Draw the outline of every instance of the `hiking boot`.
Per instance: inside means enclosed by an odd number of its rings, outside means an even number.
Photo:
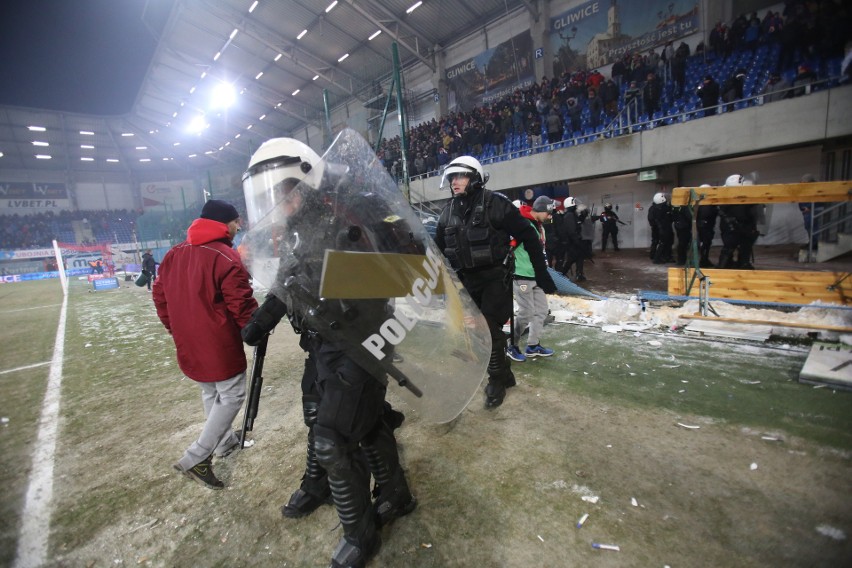
[[[511,344],[506,350],[506,355],[512,360],[518,362],[524,362],[526,359],[525,355],[521,353],[517,346]]]
[[[372,537],[365,543],[352,543],[343,536],[334,552],[331,561],[330,568],[364,568],[369,560],[375,556],[381,547],[382,542],[379,533],[375,532]]]
[[[499,407],[503,402],[506,392],[506,388],[502,386],[491,384],[487,384],[485,391],[486,396],[485,407],[487,409],[491,409]]]
[[[174,464],[174,469],[178,471],[188,478],[210,489],[219,490],[224,488],[224,483],[214,476],[210,456],[198,464],[189,469],[185,469],[178,463]]]
[[[542,347],[540,344],[537,344],[532,346],[528,345],[525,350],[525,357],[548,357],[554,355],[554,350]]]
[[[292,495],[288,503],[281,507],[281,512],[284,517],[291,518],[300,518],[308,515],[324,504],[332,504],[332,496],[329,488],[327,486],[325,494],[320,496],[314,495],[305,491],[300,486]]]

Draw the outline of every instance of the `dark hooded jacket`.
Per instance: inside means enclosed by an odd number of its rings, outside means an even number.
[[[196,219],[188,229],[187,240],[173,247],[165,256],[160,264],[158,277],[153,286],[153,298],[158,316],[172,336],[176,346],[178,363],[183,373],[191,379],[201,382],[212,382],[228,379],[246,370],[247,362],[240,331],[258,305],[249,282],[249,275],[238,254],[232,247],[227,225],[208,219]]]

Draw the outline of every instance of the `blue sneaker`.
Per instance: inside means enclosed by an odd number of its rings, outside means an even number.
[[[520,351],[517,346],[511,345],[506,349],[507,356],[514,361],[519,362],[523,362],[526,360],[526,356],[522,353]]]
[[[525,357],[548,357],[554,355],[554,350],[545,348],[540,345],[541,344],[537,344],[533,346],[527,346],[524,353]]]

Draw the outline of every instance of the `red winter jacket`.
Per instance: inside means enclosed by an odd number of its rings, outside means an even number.
[[[258,305],[249,282],[249,275],[238,254],[232,247],[227,225],[216,221],[198,218],[188,228],[187,240],[173,247],[163,258],[153,289],[153,298],[158,316],[172,336],[176,346],[178,364],[185,375],[195,381],[212,382],[230,378],[246,370],[247,362],[240,332]]]

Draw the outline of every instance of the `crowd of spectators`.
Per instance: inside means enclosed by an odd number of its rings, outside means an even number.
[[[836,0],[809,1],[787,0],[781,12],[768,11],[761,20],[756,13],[739,15],[730,25],[718,22],[709,35],[708,46],[700,43],[693,54],[686,43],[669,42],[659,50],[652,49],[644,53],[629,53],[612,65],[610,78],[595,70],[564,71],[559,77],[547,77],[525,89],[519,89],[495,102],[465,111],[456,111],[409,128],[407,156],[408,176],[434,175],[447,163],[459,155],[502,155],[507,140],[520,135],[531,148],[561,140],[566,133],[576,137],[588,129],[598,131],[616,117],[623,107],[635,108],[634,121],[639,115],[650,116],[660,111],[663,101],[693,99],[706,116],[715,113],[718,105],[742,99],[746,70],[739,67],[728,76],[714,78],[710,71],[719,62],[761,49],[774,56],[773,66],[754,88],[754,94],[768,94],[765,103],[806,93],[806,85],[818,79],[814,69],[826,61],[842,57],[851,22],[848,6]],[[397,136],[382,141],[378,155],[395,180],[402,177],[401,139]],[[695,84],[688,84],[687,65],[707,70]],[[734,105],[724,106],[730,112]]]
[[[129,242],[137,217],[136,211],[123,210],[91,210],[73,211],[63,210],[56,212],[51,211],[21,215],[17,214],[0,215],[0,250],[4,250],[51,247],[54,239],[61,242],[70,242],[81,245],[92,245],[107,242]],[[74,222],[85,222],[91,230],[91,238],[76,238],[74,228]]]

